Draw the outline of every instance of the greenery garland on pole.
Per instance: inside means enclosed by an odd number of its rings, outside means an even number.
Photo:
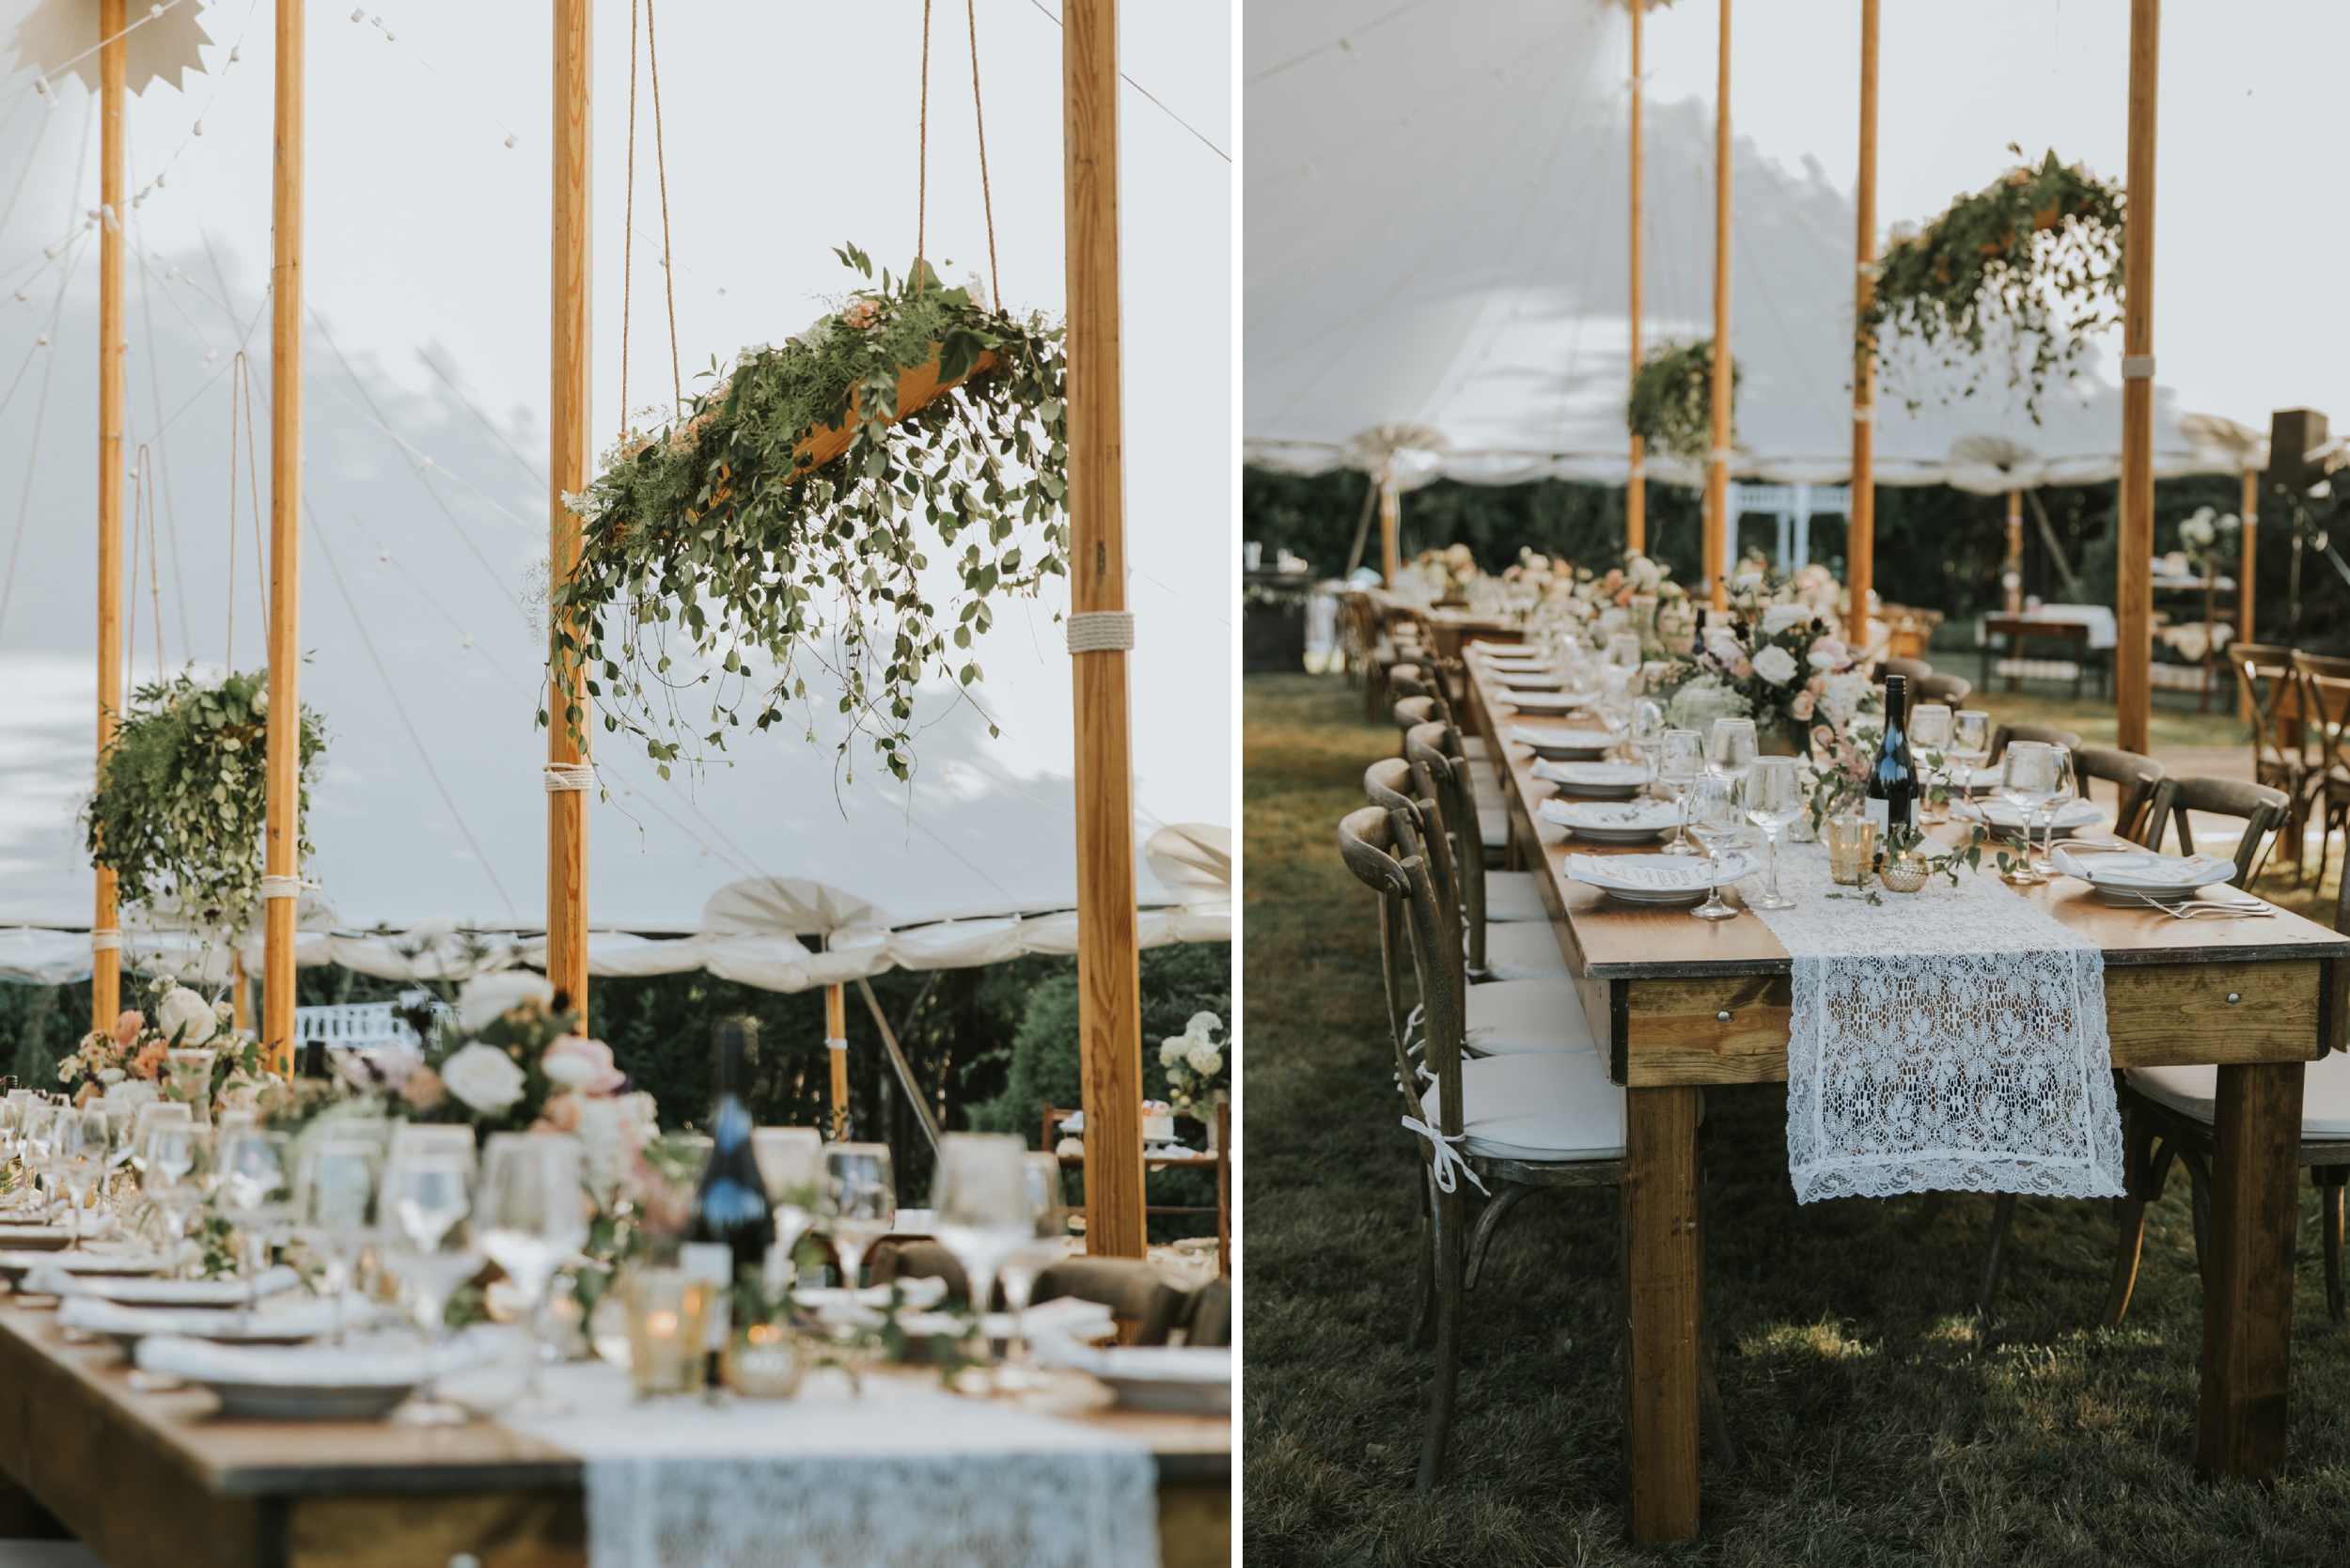
[[[624,437],[584,494],[568,499],[584,525],[577,572],[549,596],[555,655],[579,659],[606,729],[637,735],[666,777],[689,743],[722,749],[747,705],[759,730],[784,720],[786,703],[808,698],[802,658],[813,658],[835,677],[851,735],[867,732],[897,778],[911,778],[914,690],[928,673],[967,687],[982,676],[968,651],[1002,595],[1033,595],[1066,565],[1065,362],[1059,328],[983,306],[917,259],[905,278],[888,274],[780,347],[749,347],[665,431]],[[959,579],[959,594],[942,609],[920,584],[933,540]],[[711,686],[707,729],[680,713],[682,695]],[[869,281],[875,269],[852,244],[835,253]],[[576,706],[561,716],[576,731],[583,714]]]
[[[1636,372],[1626,412],[1627,429],[1653,449],[1686,463],[1702,466],[1709,459],[1712,447],[1711,426],[1712,340],[1708,338],[1684,343],[1664,343],[1647,354]],[[1733,405],[1741,371],[1733,356],[1731,371]]]
[[[2069,369],[2089,339],[2121,322],[2121,254],[2126,201],[2121,185],[2098,180],[2079,165],[2062,165],[2051,149],[2038,166],[2020,164],[1982,191],[1958,197],[1945,212],[1918,232],[1895,231],[1878,264],[1872,302],[1859,322],[1860,351],[1902,334],[1941,350],[1940,364],[1952,367],[1983,351],[1990,324],[2003,321],[2013,333],[2010,384],[2025,387],[2027,410],[2038,420],[2038,401],[2052,372]]]
[[[240,936],[259,907],[266,801],[267,674],[228,672],[210,682],[185,671],[136,690],[99,769],[97,785],[85,808],[86,845],[94,866],[114,870],[122,902],[153,910],[171,910],[201,929]],[[312,847],[306,837],[307,791],[325,743],[316,712],[304,707],[299,727],[302,786],[297,805],[297,864],[306,862]]]

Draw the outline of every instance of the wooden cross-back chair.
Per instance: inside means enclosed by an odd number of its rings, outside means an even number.
[[[2293,651],[2291,656],[2299,689],[2303,734],[2314,734],[2315,755],[2308,765],[2301,788],[2308,802],[2320,806],[2321,845],[2316,878],[2322,885],[2333,833],[2350,814],[2350,660]]]
[[[1413,727],[1404,737],[1405,759],[1422,774],[1436,808],[1436,823],[1451,832],[1457,852],[1452,858],[1467,929],[1470,971],[1480,979],[1524,980],[1568,976],[1567,964],[1551,928],[1536,872],[1491,869],[1495,848],[1486,840],[1488,808],[1477,796],[1476,765],[1461,758],[1459,731],[1449,725],[1432,722]],[[1492,823],[1507,839],[1511,829],[1507,808],[1496,803],[1492,808]]]
[[[2239,642],[2231,644],[2225,652],[2251,716],[2255,781],[2283,791],[2295,799],[2289,855],[2297,864],[2299,831],[2307,817],[2307,792],[2323,775],[2311,749],[2308,715],[2300,699],[2302,680],[2293,649],[2283,646]]]
[[[1622,1181],[1622,1090],[1608,1082],[1594,1048],[1474,1058],[1465,1049],[1465,1015],[1447,964],[1452,918],[1434,878],[1414,809],[1368,806],[1340,823],[1340,853],[1351,871],[1376,894],[1396,1079],[1420,1155],[1424,1226],[1416,1294],[1415,1339],[1434,1345],[1431,1403],[1416,1485],[1425,1491],[1441,1473],[1457,1392],[1464,1298],[1495,1226],[1528,1192],[1547,1186],[1613,1184]],[[1728,1450],[1708,1357],[1702,1357],[1704,1407],[1718,1450]],[[1473,1242],[1465,1233],[1468,1186],[1490,1193]],[[1410,1038],[1415,1014],[1404,1007],[1402,952],[1408,951],[1418,1039]]]
[[[2112,747],[2084,744],[2072,751],[2084,799],[2089,796],[2088,780],[2109,782],[2116,789],[2115,834],[2145,847],[2153,847],[2154,802],[2156,791],[2167,771],[2162,763],[2151,757]]]

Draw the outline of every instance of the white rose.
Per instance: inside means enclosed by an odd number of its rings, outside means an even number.
[[[1185,1037],[1196,1039],[1212,1039],[1223,1027],[1221,1019],[1213,1011],[1201,1011],[1194,1013],[1186,1023]]]
[[[118,1068],[110,1068],[101,1071],[97,1075],[97,1080],[102,1084],[109,1087],[123,1082],[126,1076],[124,1070]]]
[[[1189,1065],[1194,1073],[1202,1077],[1210,1077],[1222,1069],[1223,1061],[1221,1054],[1212,1043],[1200,1042],[1194,1044],[1188,1055]]]
[[[1184,1059],[1187,1049],[1187,1037],[1169,1037],[1163,1040],[1160,1057],[1162,1066],[1170,1068],[1175,1066]]]
[[[175,986],[164,993],[155,1005],[156,1028],[177,1047],[196,1047],[203,1045],[217,1030],[220,1023],[212,1006],[197,992],[182,987]]]
[[[516,969],[483,975],[464,982],[460,989],[457,1006],[460,1025],[466,1036],[476,1035],[515,1005],[534,998],[543,1007],[552,1007],[554,989],[545,977],[530,971]]]
[[[1624,570],[1629,580],[1641,591],[1653,590],[1662,575],[1655,563],[1644,556],[1635,555],[1628,557]]]
[[[57,1063],[57,1076],[59,1081],[70,1082],[81,1074],[82,1059],[78,1052],[60,1058]]]
[[[513,1105],[523,1094],[526,1074],[502,1051],[477,1043],[462,1047],[445,1062],[440,1074],[446,1090],[471,1108],[487,1115],[497,1115]]]
[[[1792,654],[1777,644],[1761,649],[1752,658],[1752,666],[1758,676],[1775,684],[1784,684],[1794,679],[1800,667]]]

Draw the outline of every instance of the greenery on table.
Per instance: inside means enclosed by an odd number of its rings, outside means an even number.
[[[670,428],[623,438],[574,507],[583,523],[576,575],[550,595],[555,655],[579,659],[606,729],[639,736],[664,774],[695,745],[720,750],[746,714],[757,730],[784,722],[788,704],[808,702],[811,668],[855,734],[867,733],[895,776],[911,777],[915,689],[928,674],[968,687],[982,676],[969,651],[1005,596],[1032,595],[1066,567],[1066,370],[1059,328],[982,306],[964,289],[944,287],[925,260],[895,279],[852,244],[836,253],[870,285],[784,345],[745,348]],[[916,410],[900,409],[900,378],[935,361],[941,385],[969,377]],[[801,448],[813,431],[854,421],[845,455],[813,468]],[[940,605],[921,581],[936,549],[957,580],[956,597]],[[707,719],[682,711],[687,693],[707,686]],[[575,706],[557,717],[577,731],[584,713]]]
[[[2089,340],[2121,321],[2121,259],[2125,201],[2120,185],[2098,180],[2079,165],[2063,165],[2051,149],[2040,165],[2020,164],[1983,190],[1958,197],[1945,212],[1914,233],[1897,230],[1880,259],[1872,304],[1859,320],[1860,349],[1905,337],[1935,351],[1942,367],[1962,367],[1983,353],[1994,327],[2010,342],[2012,384],[2025,388],[2027,409],[2034,414],[2050,375],[2069,370]],[[1888,380],[1899,378],[1902,361],[1898,356],[1880,358]]]
[[[1392,725],[1367,722],[1343,682],[1285,674],[1246,680],[1247,1258],[1242,1527],[1246,1557],[1295,1568],[1686,1564],[1720,1568],[1955,1568],[2151,1563],[2246,1568],[2335,1562],[2350,1501],[2350,1338],[2324,1311],[2312,1193],[2301,1187],[2289,1466],[2274,1488],[2198,1481],[2191,1465],[2202,1309],[2186,1183],[2176,1169],[2150,1222],[2137,1297],[2122,1330],[2097,1329],[2116,1238],[2110,1204],[2022,1199],[1997,1311],[1987,1322],[1972,1312],[1995,1200],[1987,1194],[1795,1204],[1785,1169],[1786,1100],[1779,1085],[1706,1090],[1706,1324],[1737,1464],[1701,1457],[1704,1531],[1689,1544],[1643,1551],[1626,1544],[1623,1511],[1619,1193],[1606,1186],[1540,1192],[1509,1216],[1466,1302],[1459,1405],[1446,1479],[1430,1494],[1412,1492],[1432,1361],[1409,1335],[1422,1162],[1398,1117],[1371,897],[1338,860],[1332,825],[1361,804],[1360,767],[1393,749]],[[2054,721],[2056,703],[1992,694],[1996,717]],[[2322,902],[2283,875],[2264,884],[2301,908]],[[2111,723],[2110,704],[2080,703],[2072,713]]]
[[[259,912],[266,803],[267,673],[230,673],[210,681],[190,671],[137,689],[100,765],[98,783],[84,810],[86,845],[94,865],[115,870],[123,903],[173,912],[205,928],[234,936]],[[299,720],[298,867],[309,857],[306,807],[325,736],[316,713],[306,706]]]
[[[1653,450],[1697,465],[1708,463],[1712,449],[1711,409],[1714,345],[1710,338],[1662,345],[1648,353],[1635,374],[1626,412],[1627,428]],[[1733,356],[1731,370],[1733,416],[1741,371]]]

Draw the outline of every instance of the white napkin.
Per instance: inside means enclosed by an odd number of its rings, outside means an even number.
[[[307,1338],[331,1333],[339,1324],[346,1328],[367,1325],[377,1316],[377,1304],[354,1294],[337,1299],[307,1297],[271,1300],[249,1312],[235,1309],[137,1308],[92,1297],[71,1297],[59,1304],[59,1325],[95,1334],[134,1336],[176,1336],[229,1340],[256,1338]]]
[[[1534,762],[1529,771],[1536,778],[1554,783],[1581,788],[1620,788],[1639,786],[1647,781],[1647,772],[1643,764],[1625,762],[1582,761],[1560,762],[1544,760]]]
[[[1602,750],[1621,743],[1628,732],[1625,729],[1603,729],[1592,728],[1538,728],[1512,725],[1508,731],[1509,738],[1522,745],[1537,748],[1564,748]]]
[[[141,1341],[134,1360],[142,1370],[195,1382],[299,1388],[410,1387],[429,1377],[445,1375],[500,1356],[514,1338],[510,1330],[485,1326],[469,1330],[446,1346],[419,1347],[412,1341],[380,1344],[350,1343],[345,1346],[247,1346],[162,1335]]]
[[[2061,845],[2054,851],[2053,862],[2061,873],[2095,883],[2102,880],[2116,886],[2126,885],[2191,887],[2226,880],[2235,870],[2233,861],[2201,854],[2184,857],[2142,852],[2122,855],[2087,854],[2077,856]]]
[[[23,1288],[28,1294],[102,1299],[127,1306],[237,1307],[253,1300],[267,1300],[300,1284],[300,1276],[293,1268],[278,1264],[255,1278],[250,1285],[235,1279],[195,1280],[70,1275],[55,1269],[39,1268],[29,1273]]]
[[[1550,798],[1536,803],[1535,814],[1546,821],[1573,829],[1589,826],[1604,831],[1662,830],[1675,825],[1679,814],[1671,803],[1641,798],[1627,802],[1589,802]]]
[[[1658,892],[1702,891],[1714,882],[1716,869],[1699,856],[1631,855],[1601,856],[1576,854],[1567,856],[1566,870],[1569,878],[1605,888],[1622,887]],[[1756,870],[1749,856],[1732,852],[1719,856],[1718,881],[1726,886]]]

